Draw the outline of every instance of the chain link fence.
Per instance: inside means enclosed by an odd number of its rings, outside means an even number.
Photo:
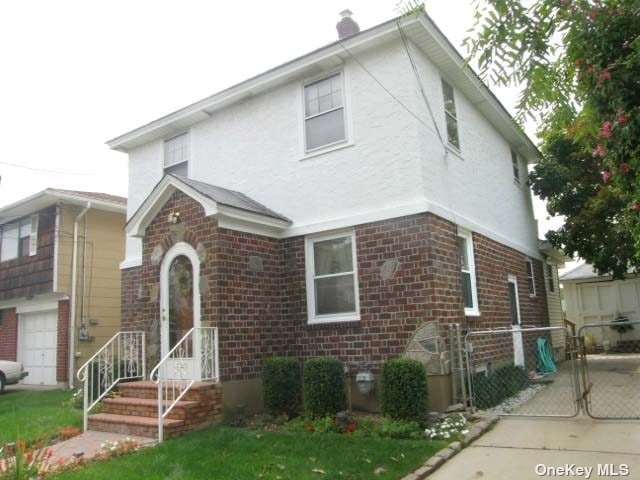
[[[500,415],[522,416],[575,417],[580,410],[578,377],[574,349],[560,355],[554,355],[551,343],[552,337],[563,344],[571,344],[573,339],[564,327],[522,328],[516,326],[512,328],[468,332],[465,338],[465,349],[467,360],[468,387],[471,407]]]
[[[640,419],[640,321],[632,321],[622,318],[612,322],[586,325],[581,328],[578,335],[581,343],[581,370],[580,379],[586,413],[593,418],[602,419]]]

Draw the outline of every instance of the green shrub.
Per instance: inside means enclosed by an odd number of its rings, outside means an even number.
[[[418,422],[414,421],[401,420],[397,420],[386,418],[376,432],[378,436],[399,439],[416,439],[425,437],[423,430]]]
[[[300,365],[296,359],[291,357],[273,357],[267,359],[264,366],[263,373],[264,402],[265,410],[272,415],[278,415],[285,414],[291,417],[296,415],[299,411],[300,407],[301,393],[301,378]]]
[[[425,367],[419,362],[411,359],[400,358],[390,360],[384,363],[382,374],[382,396],[381,400],[383,414],[394,419],[411,421],[423,424],[426,418],[427,408],[427,383]]]
[[[505,365],[495,369],[488,374],[482,373],[477,373],[473,375],[474,397],[474,405],[481,409],[485,409],[493,407],[499,404],[506,399],[513,396],[522,390],[528,387],[530,383],[527,372],[524,368],[513,365]]]
[[[304,365],[304,402],[305,410],[307,415],[314,418],[334,415],[345,408],[345,395],[344,372],[342,363],[337,359],[329,357],[322,357],[307,360]]]

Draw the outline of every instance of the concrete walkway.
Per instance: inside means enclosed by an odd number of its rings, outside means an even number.
[[[142,445],[149,445],[157,443],[155,439],[144,437],[129,436],[121,434],[106,432],[88,431],[75,437],[58,443],[48,448],[52,451],[52,456],[49,463],[54,464],[58,459],[62,458],[66,461],[82,453],[81,458],[86,459],[92,458],[102,452],[102,444],[108,441],[111,442],[123,440],[128,437]]]
[[[522,480],[548,478],[589,478],[593,479],[614,478],[640,479],[640,422],[624,421],[602,421],[580,416],[573,419],[544,419],[502,418],[494,429],[465,449],[430,476],[428,480],[485,480]],[[573,464],[577,467],[594,467],[589,477],[585,474],[553,475],[549,472],[545,475],[536,474],[536,466],[541,464],[550,467],[562,467]],[[598,475],[598,464],[613,464],[617,469],[621,463],[629,466],[628,476]]]

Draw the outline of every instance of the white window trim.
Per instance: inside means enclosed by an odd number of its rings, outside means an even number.
[[[305,238],[305,259],[306,281],[308,324],[315,324],[360,321],[359,291],[359,287],[357,263],[357,253],[355,231],[351,229],[345,231],[333,232],[329,234],[317,235],[309,236]],[[315,274],[314,255],[313,244],[316,242],[346,237],[351,236],[354,284],[355,312],[345,313],[316,315],[315,308]]]
[[[461,143],[458,113],[458,106],[456,100],[456,90],[452,84],[446,78],[441,77],[440,87],[441,85],[441,98],[444,114],[444,132],[446,136],[446,146],[455,153],[461,155]],[[445,83],[451,88],[453,97],[453,103],[456,108],[456,112],[455,116],[446,110],[446,103],[445,99],[444,86]],[[447,117],[451,117],[455,121],[457,138],[460,145],[459,147],[449,141],[447,122]]]
[[[174,167],[182,164],[187,162],[187,177],[191,177],[191,164],[193,148],[192,141],[192,137],[191,132],[187,130],[172,135],[163,139],[162,146],[162,165],[161,163],[163,177],[168,168]],[[166,164],[165,160],[166,158],[166,142],[170,141],[173,139],[184,135],[187,137],[188,151],[188,157],[186,161],[177,162],[170,164]]]
[[[521,185],[520,158],[518,154],[514,149],[510,149],[511,163],[511,167],[513,179],[514,183],[519,186]],[[515,164],[517,171],[517,177],[513,170],[514,164],[515,159]]]
[[[536,297],[536,291],[535,276],[535,272],[533,262],[531,259],[525,259],[525,263],[527,263],[531,265],[531,277],[529,277],[528,272],[524,272],[527,274],[527,282],[528,284],[528,279],[531,278],[532,287],[532,291],[529,292],[529,296],[533,298],[534,297]]]
[[[519,295],[517,278],[515,275],[509,274],[507,278],[508,283],[510,283],[514,284],[515,288],[515,297],[517,309],[517,323],[518,321],[517,326],[521,326],[522,322],[521,314],[520,310]]]
[[[304,160],[337,150],[348,147],[353,145],[352,131],[351,98],[347,92],[350,91],[350,86],[349,77],[344,69],[339,69],[328,72],[324,72],[316,76],[304,79],[300,84],[299,93],[299,132],[301,155],[301,160]],[[307,119],[305,107],[305,87],[309,85],[330,77],[339,73],[342,81],[342,97],[344,117],[345,138],[335,142],[312,149],[306,149],[306,121]]]
[[[477,293],[475,261],[473,243],[472,232],[458,227],[458,237],[466,238],[467,254],[469,262],[469,272],[471,279],[471,290],[472,294],[473,308],[464,308],[466,316],[480,316]],[[460,265],[458,265],[459,273],[461,272]],[[456,253],[458,255],[457,250]]]

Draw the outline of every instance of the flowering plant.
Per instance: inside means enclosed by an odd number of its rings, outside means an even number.
[[[461,414],[454,416],[445,418],[441,423],[431,428],[427,428],[424,432],[426,437],[433,440],[445,440],[455,438],[459,435],[465,435],[469,431],[465,429],[467,422],[466,418]]]
[[[27,448],[25,441],[18,439],[15,443],[6,445],[0,449],[0,480],[31,480],[45,475],[52,467],[50,461],[52,454],[51,449],[43,449],[33,450]]]

